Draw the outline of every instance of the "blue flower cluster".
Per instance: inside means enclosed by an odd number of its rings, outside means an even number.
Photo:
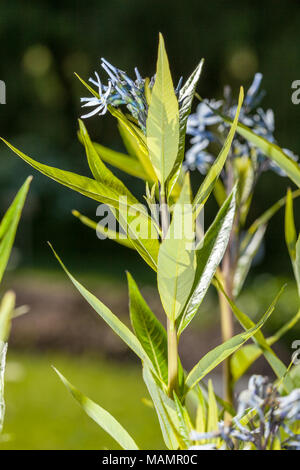
[[[205,175],[216,157],[207,149],[212,144],[222,147],[228,130],[228,126],[213,110],[219,111],[233,119],[236,113],[237,105],[232,102],[231,89],[227,86],[224,91],[224,99],[219,101],[213,100],[201,102],[198,106],[195,114],[190,115],[188,119],[187,134],[191,135],[190,143],[193,144],[186,154],[185,165],[190,169],[197,169]],[[270,142],[275,143],[274,132],[274,112],[270,109],[264,111],[259,105],[265,93],[261,88],[261,83],[263,77],[261,73],[256,73],[253,81],[247,92],[240,114],[239,121]],[[253,166],[257,173],[271,169],[282,176],[286,174],[271,160],[265,157],[262,151],[236,133],[231,150],[231,157],[250,157],[253,163]],[[285,153],[295,160],[299,159],[290,150],[284,149]]]
[[[90,77],[89,81],[97,87],[99,98],[94,96],[85,98],[81,98],[82,107],[95,107],[91,112],[82,116],[82,118],[87,118],[97,114],[102,116],[106,113],[108,105],[115,107],[126,106],[128,110],[139,125],[144,133],[146,132],[146,122],[148,110],[148,106],[145,89],[146,83],[146,79],[142,78],[136,66],[135,71],[136,78],[133,80],[123,71],[112,65],[102,57],[101,65],[109,77],[107,85],[103,85],[97,72],[95,72],[96,79]],[[150,91],[154,86],[155,76],[153,76],[148,84]],[[181,78],[175,91],[176,96],[178,97],[182,81]]]
[[[241,393],[238,400],[238,410],[230,425],[226,425],[223,421],[219,422],[217,430],[213,432],[201,433],[193,431],[190,436],[192,441],[207,441],[205,444],[192,446],[193,449],[217,449],[217,444],[208,441],[220,438],[222,442],[220,449],[229,450],[248,448],[253,447],[259,450],[264,450],[268,448],[272,448],[277,438],[282,449],[291,450],[300,450],[300,434],[295,431],[294,426],[297,422],[299,430],[300,410],[300,389],[295,389],[288,395],[281,397],[275,385],[270,384],[267,378],[259,375],[254,375],[249,379],[248,389]],[[248,425],[241,423],[241,419],[248,415]]]
[[[101,65],[109,77],[107,85],[103,85],[97,72],[95,72],[96,80],[90,77],[89,81],[97,87],[99,98],[94,96],[86,98],[81,98],[84,107],[95,107],[91,112],[82,116],[82,118],[87,118],[96,114],[101,115],[106,113],[108,105],[115,107],[125,105],[134,118],[136,119],[143,130],[145,131],[148,106],[145,93],[145,79],[142,78],[137,68],[135,68],[136,79],[132,80],[125,72],[115,67],[103,58],[101,58]],[[149,87],[151,88],[154,82],[152,78]]]

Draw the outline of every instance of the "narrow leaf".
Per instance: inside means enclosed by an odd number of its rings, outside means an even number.
[[[189,176],[187,173],[185,180],[179,199],[176,204],[173,211],[173,218],[166,236],[160,247],[158,258],[158,272],[157,276],[159,292],[164,309],[169,319],[174,322],[181,312],[187,300],[193,284],[196,266],[195,263],[195,251],[192,246],[194,239],[193,220],[191,206],[191,192]]]
[[[137,337],[152,363],[161,381],[167,384],[168,380],[168,354],[167,337],[165,329],[153,313],[142,296],[134,280],[128,272],[127,274],[130,302],[129,306],[131,322]]]
[[[84,395],[69,382],[54,366],[53,368],[63,383],[75,399],[81,406],[89,417],[91,418],[105,431],[125,450],[139,450],[138,446],[132,438],[124,428],[111,414],[94,402]]]
[[[239,97],[237,109],[235,117],[223,147],[214,163],[211,167],[208,173],[200,187],[196,195],[193,204],[196,211],[200,210],[196,207],[200,205],[200,209],[204,205],[215,185],[217,181],[225,163],[227,157],[229,153],[234,136],[237,128],[239,115],[243,101],[244,96],[244,92],[241,86]]]
[[[235,212],[235,194],[236,190],[234,189],[221,208],[212,224],[205,235],[201,248],[196,251],[197,263],[196,273],[192,290],[179,323],[178,331],[178,335],[181,334],[196,314],[201,304],[209,286],[217,268],[222,259],[227,246],[231,231]]]
[[[14,199],[14,200],[2,219],[0,226],[0,283],[1,281],[8,262],[15,237],[19,221],[31,181],[33,177],[28,177],[23,185],[18,192]]]
[[[173,168],[177,157],[179,140],[179,120],[178,101],[175,94],[167,56],[162,35],[160,33],[156,74],[156,78],[151,95],[151,100],[148,111],[147,124],[147,145],[149,152],[149,157],[155,170],[158,180],[164,184],[166,180]]]
[[[201,380],[212,370],[219,364],[232,354],[254,335],[256,334],[265,323],[273,311],[274,309],[274,301],[259,322],[252,328],[231,338],[207,353],[195,366],[188,375],[186,382],[187,386],[191,388],[193,387]]]
[[[148,357],[139,341],[134,334],[130,331],[126,325],[121,322],[117,316],[112,313],[108,307],[107,307],[98,299],[92,294],[73,277],[64,265],[57,254],[54,250],[51,244],[49,244],[55,256],[73,284],[81,294],[93,308],[111,328],[127,345],[141,360],[146,362],[152,370],[153,368],[152,363]]]

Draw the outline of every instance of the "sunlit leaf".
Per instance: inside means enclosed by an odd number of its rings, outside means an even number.
[[[196,251],[197,267],[192,290],[180,320],[178,328],[178,335],[180,335],[196,314],[200,306],[218,266],[222,259],[227,246],[233,223],[235,211],[235,188],[219,211],[213,223],[205,234],[201,248]]]
[[[189,176],[187,173],[181,194],[174,208],[172,221],[166,236],[160,247],[158,258],[158,272],[157,276],[159,292],[164,309],[169,319],[174,322],[180,313],[187,300],[193,284],[196,266],[195,261],[195,250],[193,249],[194,235],[192,214],[191,207],[191,192]]]
[[[125,450],[139,450],[138,446],[132,438],[120,423],[108,412],[83,394],[77,389],[55,368],[54,369],[63,383],[75,399],[81,406],[88,416],[91,418],[105,431]]]
[[[120,244],[129,248],[134,249],[133,245],[129,238],[127,238],[125,234],[121,234],[101,225],[101,223],[98,223],[85,216],[81,214],[76,210],[72,210],[72,214],[77,218],[85,225],[91,228],[96,232],[103,235],[109,239],[115,241]]]
[[[168,356],[167,335],[165,329],[153,313],[145,301],[131,275],[127,272],[130,302],[129,306],[131,322],[136,335],[148,356],[152,362],[153,366],[161,380],[167,385],[168,379]]]
[[[231,338],[207,353],[194,367],[188,375],[186,381],[187,386],[191,388],[193,387],[201,380],[212,370],[219,364],[232,354],[254,335],[258,332],[268,319],[274,309],[274,302],[273,302],[261,319],[254,327],[249,329],[244,332],[234,336]]]
[[[0,282],[1,282],[4,272],[8,262],[15,237],[18,225],[21,215],[32,177],[28,177],[23,185],[18,192],[14,199],[14,200],[1,221],[0,226]]]
[[[139,341],[135,335],[129,329],[125,324],[120,321],[118,317],[111,312],[109,308],[104,305],[101,301],[92,294],[73,277],[64,265],[56,253],[51,245],[50,246],[55,256],[73,284],[81,294],[91,306],[111,328],[143,362],[145,361],[152,370],[153,368],[152,363],[148,357]]]
[[[173,168],[177,157],[179,140],[179,120],[178,101],[175,94],[167,56],[162,35],[160,33],[156,75],[155,81],[151,95],[151,100],[148,111],[147,124],[147,145],[149,152],[149,157],[155,170],[157,177],[163,185]]]
[[[214,188],[217,181],[225,163],[227,157],[229,153],[231,146],[237,127],[240,110],[243,102],[244,94],[243,88],[241,86],[239,97],[237,109],[235,117],[223,147],[220,152],[217,158],[214,162],[199,189],[194,199],[193,205],[196,211],[200,210],[196,207],[200,206],[200,208],[204,205],[210,194]]]

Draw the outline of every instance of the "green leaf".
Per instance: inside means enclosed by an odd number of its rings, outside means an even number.
[[[174,396],[174,400],[176,408],[176,412],[179,426],[178,426],[181,437],[186,449],[188,449],[191,445],[190,437],[189,437],[192,430],[192,425],[186,408],[182,405],[175,392],[173,392]]]
[[[31,181],[33,177],[29,176],[18,192],[13,201],[11,205],[5,214],[0,224],[0,283],[1,281],[8,262],[15,237],[19,221]]]
[[[156,75],[155,83],[152,90],[146,126],[147,128],[147,145],[149,152],[149,157],[155,170],[156,175],[160,182],[164,183],[174,167],[178,151],[179,139],[179,120],[178,101],[175,94],[167,56],[162,35],[160,33]]]
[[[238,123],[237,132],[244,138],[259,148],[264,154],[267,157],[274,161],[289,177],[299,188],[300,186],[300,168],[297,162],[284,153],[284,152],[279,146],[275,144],[270,142],[261,136],[258,135],[245,125],[241,123]],[[219,115],[227,124],[233,123],[231,119],[219,113],[214,110],[215,114]]]
[[[202,59],[197,67],[180,90],[178,99],[179,105],[179,144],[177,156],[173,169],[171,173],[169,184],[169,194],[171,194],[178,179],[181,171],[182,163],[184,158],[186,129],[188,117],[191,111],[192,104],[196,89],[200,76],[204,62],[204,59]]]
[[[11,320],[13,316],[15,307],[15,294],[11,291],[7,291],[4,295],[1,301],[0,308],[0,435],[2,433],[5,411],[4,390],[4,379],[6,360],[7,347],[7,343],[10,331],[11,325]]]
[[[7,342],[8,340],[11,327],[11,320],[14,316],[15,302],[15,293],[11,291],[7,291],[4,295],[1,301],[0,308],[0,343]]]
[[[160,426],[165,443],[168,449],[175,450],[180,447],[180,437],[176,431],[171,418],[166,408],[166,404],[168,397],[160,392],[162,391],[158,386],[151,372],[148,367],[144,364],[143,371],[143,378],[154,405],[159,421]]]
[[[200,210],[196,207],[200,205],[200,209],[204,205],[210,194],[212,190],[213,190],[225,163],[227,157],[229,153],[234,136],[237,128],[239,115],[243,101],[244,96],[244,92],[241,86],[239,97],[237,109],[235,117],[223,147],[214,163],[211,167],[208,173],[200,187],[194,199],[193,205],[195,210]]]
[[[101,301],[92,294],[73,277],[67,269],[49,242],[50,247],[52,250],[55,256],[73,284],[81,294],[91,306],[111,328],[127,345],[142,361],[147,363],[150,368],[153,369],[152,362],[151,362],[141,344],[135,335],[130,331],[128,327],[120,321],[118,317],[111,312],[109,308],[104,305]]]
[[[262,348],[255,344],[249,344],[251,345],[246,345],[241,348],[232,356],[231,361],[233,381],[236,382],[263,353]],[[289,322],[288,322],[273,335],[266,339],[269,346],[270,346],[276,342],[300,320],[300,309],[292,318]]]
[[[143,180],[149,180],[148,176],[143,167],[139,161],[135,156],[127,155],[123,153],[113,150],[98,143],[93,141],[92,144],[101,159],[107,163],[132,176],[139,178]],[[83,145],[83,140],[80,133],[78,133],[79,140]]]
[[[130,302],[129,306],[131,322],[137,337],[148,356],[152,362],[153,366],[162,382],[166,384],[168,383],[168,356],[167,335],[165,329],[153,313],[142,296],[134,280],[128,272],[127,274]]]
[[[284,364],[277,356],[271,348],[261,331],[258,331],[252,338],[260,347],[266,359],[278,378],[282,378],[286,374],[287,370]],[[234,314],[238,320],[245,330],[251,328],[255,327],[254,322],[243,312],[239,309],[236,305],[227,295],[221,283],[216,279],[217,288],[224,295],[232,310]],[[285,286],[284,285],[273,301],[270,308],[274,309],[277,302],[283,291]],[[288,379],[285,383],[288,393],[293,389],[293,385],[292,381]]]
[[[211,379],[209,379],[208,384],[208,406],[207,427],[207,432],[211,432],[218,431],[218,409],[215,395],[213,385]],[[219,439],[213,439],[212,441],[216,443],[217,444],[219,443]]]
[[[253,260],[256,255],[263,240],[266,229],[266,225],[261,225],[254,234],[251,238],[248,244],[245,248],[239,255],[233,278],[233,293],[234,297],[237,297],[241,290],[243,286],[251,266]]]
[[[151,180],[152,181],[156,181],[156,176],[150,161],[148,157],[148,152],[144,136],[138,127],[128,120],[121,110],[109,105],[108,110],[118,121],[119,128],[122,139],[123,138],[125,145],[129,144],[132,150],[134,148],[133,156],[137,156],[146,172]],[[99,99],[99,93],[95,90],[87,83],[77,74],[75,74],[81,82],[88,90],[92,94]]]
[[[287,194],[286,202],[285,219],[285,238],[288,249],[292,262],[294,263],[296,256],[296,250],[297,236],[295,226],[293,208],[293,204],[292,193],[289,187]]]
[[[274,300],[273,302],[261,319],[255,326],[231,338],[207,353],[194,367],[188,375],[186,381],[186,385],[191,388],[193,387],[201,380],[212,370],[219,364],[232,354],[254,335],[256,334],[265,323],[273,311],[274,309]]]
[[[265,224],[277,213],[280,208],[285,206],[286,202],[286,197],[283,197],[274,204],[252,223],[245,236],[241,243],[241,250],[244,250],[255,233],[261,226]],[[297,190],[292,193],[292,197],[295,198],[300,196],[300,190]]]
[[[5,411],[4,390],[4,379],[6,362],[7,344],[8,343],[2,342],[0,340],[0,434],[2,433]]]
[[[162,304],[170,321],[174,322],[181,312],[187,300],[194,281],[195,271],[196,267],[195,262],[195,251],[192,246],[194,239],[193,221],[191,207],[191,192],[189,176],[187,173],[185,180],[179,199],[176,204],[173,211],[173,218],[166,236],[161,244],[158,257],[158,271],[157,276],[159,293],[161,298]]]
[[[54,366],[53,368],[63,383],[75,399],[81,406],[89,417],[91,418],[105,431],[125,450],[139,450],[138,446],[132,438],[124,428],[111,414],[94,402],[84,395],[69,382]]]
[[[300,298],[300,233],[296,244],[296,256],[295,260],[294,267],[295,276],[298,288],[298,293]]]
[[[121,136],[127,149],[131,149],[129,153],[138,158],[144,169],[148,175],[149,180],[155,182],[157,181],[157,177],[151,162],[149,158],[148,150],[145,137],[141,130],[134,124],[126,118],[122,112],[118,109],[111,107],[109,107],[110,112],[118,119],[118,125]]]
[[[201,248],[196,251],[197,265],[193,286],[183,313],[179,320],[178,335],[181,334],[196,314],[201,304],[209,286],[217,268],[222,259],[227,246],[231,231],[235,212],[235,197],[236,189],[234,189],[219,211],[213,223],[205,234]]]
[[[105,235],[105,236],[111,240],[113,240],[122,245],[127,247],[128,248],[134,249],[134,247],[132,243],[128,237],[127,239],[125,234],[121,234],[101,225],[101,224],[96,222],[85,216],[81,214],[77,210],[73,210],[72,213],[75,217],[79,219],[83,224],[91,228],[97,232],[97,233]]]
[[[117,209],[115,215],[127,235],[136,249],[153,270],[157,271],[157,260],[159,245],[158,239],[154,229],[152,220],[147,213],[146,208],[142,205],[131,195],[122,194],[125,197],[120,197],[119,186],[117,189],[106,182],[97,181],[71,172],[58,169],[37,162],[18,150],[6,141],[2,139],[16,154],[40,172],[59,183],[92,199],[106,204],[113,208]]]
[[[80,135],[84,144],[88,162],[89,166],[94,177],[97,181],[105,185],[119,197],[122,196],[126,196],[128,199],[128,204],[130,205],[139,203],[136,199],[125,186],[105,165],[102,161],[101,157],[95,149],[84,124],[80,119],[79,121],[80,131]]]
[[[300,297],[300,233],[297,241],[296,227],[295,229],[293,206],[293,202],[291,190],[289,188],[287,195],[286,201],[285,220],[285,236],[286,242],[290,256],[296,281],[297,284],[299,297]]]

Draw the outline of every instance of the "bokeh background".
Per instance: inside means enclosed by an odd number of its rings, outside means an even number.
[[[0,79],[5,81],[7,89],[7,105],[0,105],[0,134],[29,155],[42,162],[89,176],[84,152],[76,136],[81,96],[86,96],[86,91],[75,77],[74,72],[86,79],[98,70],[102,56],[131,75],[136,64],[144,77],[154,74],[159,30],[164,34],[174,80],[188,76],[203,56],[205,63],[198,90],[204,98],[221,98],[224,84],[230,84],[236,95],[240,85],[249,86],[256,71],[264,74],[263,88],[267,91],[262,107],[274,109],[276,122],[276,137],[280,145],[300,154],[299,121],[300,107],[291,103],[291,83],[300,77],[299,37],[300,23],[299,2],[291,0],[240,1],[210,0],[177,0],[44,1],[11,0],[0,5],[0,40],[1,48]],[[11,437],[0,446],[7,448],[113,448],[113,442],[77,408],[49,367],[54,362],[80,389],[114,413],[145,448],[156,448],[162,445],[153,411],[141,402],[146,393],[133,357],[83,301],[64,277],[46,243],[50,239],[73,273],[127,322],[128,316],[125,269],[129,269],[143,288],[143,292],[159,316],[161,309],[155,290],[153,274],[136,255],[108,241],[100,242],[93,231],[81,225],[70,213],[75,208],[95,219],[96,203],[66,189],[37,173],[1,145],[0,150],[0,207],[3,212],[20,185],[30,173],[34,177],[20,226],[4,287],[13,287],[17,291],[18,304],[30,304],[31,311],[26,317],[16,320],[13,329],[7,376],[7,410],[6,431]],[[269,224],[264,249],[250,276],[240,303],[254,319],[268,305],[280,286],[287,281],[288,286],[268,327],[271,332],[281,325],[297,310],[297,297],[284,241],[283,224],[284,216],[281,210]],[[183,340],[182,353],[187,367],[191,367],[203,352],[219,342],[218,313],[214,293],[209,291],[198,318]],[[249,222],[285,194],[289,181],[269,172],[259,182],[249,218]],[[94,140],[117,150],[123,150],[114,119],[107,115],[90,119],[86,124]],[[300,337],[300,328],[296,329],[277,347],[287,363],[291,354],[291,340]],[[135,194],[140,195],[144,186],[132,178],[118,172]],[[209,221],[217,208],[211,200],[205,214]],[[300,228],[299,201],[295,201],[296,222]],[[193,184],[200,184],[201,176],[194,172]],[[271,373],[261,361],[258,366],[264,373]]]

